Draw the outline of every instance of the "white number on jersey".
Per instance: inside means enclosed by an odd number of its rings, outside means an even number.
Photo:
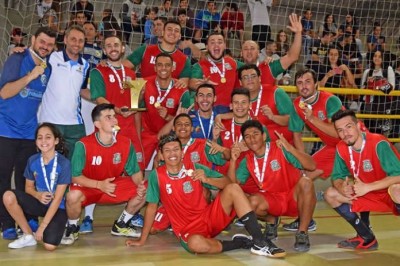
[[[225,135],[224,138],[225,140],[229,140],[230,138],[230,132],[229,131],[225,131]]]
[[[166,184],[166,188],[167,194],[172,194],[172,191],[171,184]]]
[[[93,156],[92,161],[92,165],[101,165],[102,161],[102,157],[100,156]]]
[[[157,212],[154,220],[158,222],[162,222],[161,221],[164,215],[163,213]]]
[[[109,76],[109,80],[112,84],[113,83],[115,82],[115,78],[113,74],[110,74]]]

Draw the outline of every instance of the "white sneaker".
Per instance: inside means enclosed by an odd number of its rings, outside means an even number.
[[[17,249],[31,246],[35,246],[37,243],[33,235],[29,234],[25,234],[21,236],[21,237],[14,241],[8,244],[8,248],[15,249]]]

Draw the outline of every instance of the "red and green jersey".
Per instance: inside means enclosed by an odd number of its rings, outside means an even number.
[[[144,45],[138,48],[130,55],[126,58],[134,65],[139,66],[140,64],[142,77],[146,78],[157,75],[154,68],[155,64],[156,56],[163,52],[171,55],[173,59],[173,68],[172,77],[176,79],[183,78],[190,78],[191,74],[191,66],[190,61],[184,53],[177,49],[171,52],[167,52],[162,49],[158,44],[153,45]]]
[[[160,129],[168,122],[160,116],[156,107],[155,104],[157,102],[157,98],[159,94],[156,84],[156,76],[151,78],[147,79],[143,100],[147,111],[142,113],[142,126],[145,131],[149,131],[156,134],[160,131]],[[167,108],[167,113],[172,116],[175,116],[180,103],[182,102],[182,107],[188,108],[190,104],[190,97],[187,89],[177,88],[173,86],[170,91],[159,105]],[[162,99],[167,91],[167,88],[160,88],[161,94]]]
[[[236,176],[240,184],[245,184],[248,179],[252,178],[258,186],[260,191],[273,192],[281,192],[290,191],[297,183],[301,175],[300,169],[302,164],[291,154],[285,150],[283,150],[277,146],[275,142],[269,142],[269,151],[264,174],[259,181],[256,175],[256,165],[254,161],[254,153],[250,152],[246,154],[245,158],[241,161],[239,166],[236,171]],[[264,159],[264,156],[256,158],[260,175],[261,177]]]
[[[193,169],[194,163],[198,163],[206,166],[212,169],[213,164],[222,166],[227,162],[222,157],[222,153],[219,152],[215,154],[209,154],[210,148],[206,143],[208,141],[204,139],[199,139],[193,138],[189,144],[190,145],[186,148],[187,144],[183,146],[183,151],[185,152],[183,155],[183,163],[187,169]]]
[[[274,85],[276,80],[275,79],[278,75],[282,74],[285,70],[282,66],[280,62],[280,60],[275,60],[269,64],[262,63],[264,62],[259,63],[258,67],[260,70],[261,76],[260,74],[262,84]]]
[[[214,61],[215,66],[206,58],[201,60],[193,66],[192,73],[192,78],[198,79],[209,78],[209,80],[218,84],[215,88],[216,93],[215,94],[217,98],[215,105],[221,105],[229,107],[231,100],[231,93],[235,87],[239,87],[239,82],[238,78],[237,69],[241,67],[243,63],[235,60],[228,56],[224,56],[225,68],[225,75],[223,80],[221,74],[223,70],[222,60],[218,61]]]
[[[326,123],[330,123],[331,117],[338,111],[344,108],[339,98],[331,93],[323,91],[319,91],[314,102],[310,104],[312,107],[312,114],[321,120]],[[291,115],[289,121],[289,129],[293,132],[302,132],[305,123],[327,146],[335,146],[340,140],[339,138],[330,136],[310,122],[311,121],[306,120],[302,110],[299,105],[301,97],[297,97],[293,102],[294,107],[296,112]]]
[[[179,177],[177,173],[173,175],[167,172],[166,165],[159,167],[151,172],[148,179],[148,185],[146,198],[147,202],[153,203],[157,203],[161,201],[171,222],[173,230],[177,236],[186,226],[200,218],[208,206],[208,204],[203,194],[203,190],[206,185],[199,181],[195,181],[184,173]],[[219,178],[223,176],[219,173],[199,164],[195,164],[196,169],[203,169],[207,177],[212,178]]]
[[[91,179],[100,180],[113,177],[117,178],[121,176],[125,173],[126,175],[130,176],[140,171],[137,161],[135,151],[130,139],[127,138],[121,135],[117,135],[117,141],[111,145],[103,145],[98,138],[98,132],[96,132],[83,138],[76,143],[74,152],[71,163],[72,165],[72,176],[75,177],[83,175]]]
[[[274,85],[267,85],[263,84],[258,97],[251,100],[251,112],[253,119],[256,119],[267,128],[269,134],[272,142],[278,140],[274,132],[275,130],[283,134],[286,139],[291,143],[293,139],[293,134],[288,128],[288,126],[282,126],[274,122],[262,113],[261,108],[262,106],[266,105],[270,108],[274,115],[291,115],[294,111],[293,104],[290,98],[284,90]]]
[[[362,151],[352,150],[355,171],[358,172],[358,176],[363,183],[370,183],[381,180],[389,176],[396,176],[400,175],[400,157],[395,147],[382,135],[367,132],[362,134],[365,141],[365,145]],[[331,175],[332,180],[344,179],[348,176],[354,176],[354,170],[351,169],[350,154],[349,149],[345,142],[340,141],[336,148],[336,154],[333,172]],[[383,192],[387,192],[387,188],[380,191]]]

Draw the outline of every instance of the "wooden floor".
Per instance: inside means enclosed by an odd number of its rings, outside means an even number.
[[[174,266],[187,265],[204,265],[208,266],[221,265],[229,266],[246,265],[335,265],[341,266],[400,265],[400,241],[399,218],[389,214],[372,214],[371,221],[375,233],[379,242],[379,251],[359,252],[338,249],[335,244],[345,238],[354,236],[354,232],[348,224],[333,211],[326,206],[324,202],[319,202],[315,214],[318,228],[316,232],[310,232],[311,250],[306,253],[296,253],[292,248],[294,241],[294,234],[279,229],[279,237],[276,242],[278,246],[285,248],[289,255],[284,259],[272,259],[250,254],[249,250],[239,250],[216,255],[192,255],[183,250],[174,236],[169,232],[150,237],[146,245],[140,248],[124,247],[125,238],[111,236],[110,232],[112,223],[124,206],[98,206],[95,211],[94,234],[81,235],[75,244],[71,246],[62,246],[54,252],[46,252],[40,243],[35,247],[31,247],[18,250],[11,250],[7,248],[8,241],[0,240],[0,265],[38,265],[42,266],[51,265],[55,266],[70,265],[141,265],[145,266],[158,265]],[[218,238],[229,239],[234,233],[241,232],[245,233],[244,229],[232,225],[229,233],[222,233]],[[284,217],[281,223],[287,223],[293,219]]]

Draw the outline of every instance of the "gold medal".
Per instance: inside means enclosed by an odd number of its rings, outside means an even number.
[[[221,81],[220,79],[221,83],[226,83],[226,78],[225,77],[221,77]]]
[[[43,62],[39,65],[44,69],[46,69],[47,65],[48,64],[44,61],[41,61]]]
[[[303,109],[306,107],[306,104],[302,101],[299,102],[299,106],[302,110]]]
[[[158,102],[154,103],[154,107],[157,108],[161,106],[160,102],[156,101]]]

